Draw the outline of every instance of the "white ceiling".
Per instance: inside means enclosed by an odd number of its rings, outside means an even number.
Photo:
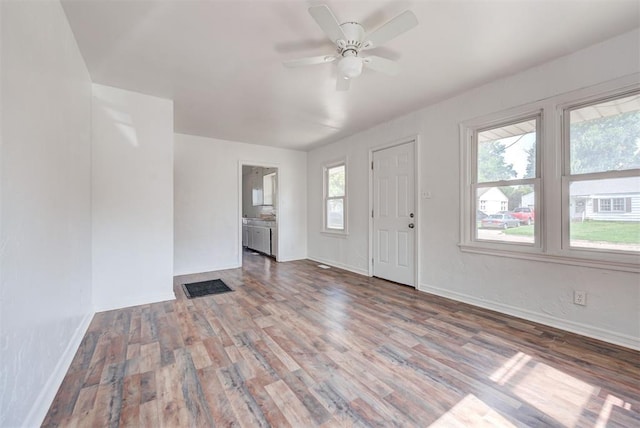
[[[61,0],[94,82],[173,99],[176,132],[250,143],[305,150],[332,141],[503,76],[511,74],[631,30],[640,26],[640,0],[526,0],[407,1],[199,0],[146,1],[140,0]],[[335,64],[325,64],[293,69],[282,66],[283,60],[335,52],[333,46],[307,12],[308,6],[327,3],[340,22],[356,20],[371,30],[406,9],[413,10],[421,24],[382,47],[366,52],[397,60],[401,68],[400,75],[392,77],[367,70],[352,83],[349,92],[336,92],[335,87]]]

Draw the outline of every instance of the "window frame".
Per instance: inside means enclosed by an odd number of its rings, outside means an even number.
[[[322,233],[329,235],[340,236],[344,236],[348,235],[348,172],[347,157],[325,163],[322,167],[323,171],[323,193],[322,216]],[[330,170],[344,165],[345,176],[344,195],[336,197],[330,197],[328,188],[329,182],[329,172]],[[343,200],[343,229],[329,228],[327,215],[329,200]]]
[[[276,172],[272,172],[263,175],[262,179],[263,185],[263,201],[262,206],[274,206],[275,202],[273,196],[277,190],[276,179],[277,175]],[[269,192],[266,191],[268,187]]]
[[[621,97],[640,91],[640,72],[588,87],[556,95],[530,103],[486,115],[460,123],[459,128],[460,154],[460,239],[458,245],[461,251],[472,253],[628,272],[640,273],[640,254],[636,253],[578,247],[569,247],[569,180],[565,174],[568,163],[565,116],[566,109],[581,105],[593,104],[598,100]],[[474,226],[477,210],[473,188],[476,157],[472,153],[472,136],[474,131],[493,128],[531,116],[540,111],[536,176],[539,181],[535,196],[535,222],[539,236],[535,246],[518,244],[508,242],[476,240]],[[631,176],[635,170],[609,172],[611,178]],[[597,173],[580,176],[582,180],[598,179]],[[518,184],[505,181],[505,185]]]
[[[568,101],[558,105],[557,108],[561,122],[561,131],[560,136],[562,148],[562,185],[563,203],[562,222],[563,226],[562,241],[562,249],[578,255],[582,253],[587,257],[593,257],[600,253],[603,260],[616,260],[616,255],[621,260],[627,259],[627,256],[636,258],[636,263],[640,258],[640,254],[636,252],[597,248],[571,246],[570,231],[570,186],[572,182],[634,177],[640,176],[640,168],[635,169],[604,171],[571,174],[570,141],[570,111],[634,95],[640,95],[640,84],[636,84],[625,87],[600,92],[596,91],[579,99]],[[606,197],[610,202],[610,210],[605,212],[614,213],[623,211],[613,211],[613,197]],[[600,210],[600,198],[597,198],[598,204],[598,210]]]
[[[518,109],[505,116],[500,113],[486,117],[472,123],[468,122],[461,126],[462,137],[464,146],[462,152],[470,156],[466,173],[468,184],[467,188],[463,191],[463,199],[467,195],[470,206],[470,213],[476,213],[479,208],[477,202],[477,189],[482,188],[487,188],[526,185],[532,186],[534,190],[534,203],[537,212],[540,206],[541,164],[543,113],[542,108],[536,107],[528,109]],[[536,119],[536,173],[534,178],[517,178],[506,180],[490,181],[478,183],[478,134],[484,131],[510,125]],[[477,238],[477,223],[474,215],[471,219],[464,221],[469,229],[463,230],[462,235],[465,239],[465,244],[479,248],[498,249],[505,245],[510,249],[521,247],[520,251],[537,252],[542,248],[542,237],[540,224],[534,223],[534,243],[504,241],[483,239]]]

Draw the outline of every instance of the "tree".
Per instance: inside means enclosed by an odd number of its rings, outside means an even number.
[[[533,187],[530,185],[522,185],[520,186],[510,186],[500,187],[500,189],[508,198],[508,210],[511,211],[518,207],[522,206],[522,199],[523,195],[527,194],[533,191]]]
[[[331,168],[328,172],[328,196],[332,197],[339,196],[343,196],[345,193],[345,165],[340,166]]]
[[[499,139],[495,141],[482,142],[478,144],[478,182],[488,182],[512,179],[516,177],[516,172],[513,168],[513,164],[506,163],[504,155],[506,147]]]
[[[570,161],[572,174],[640,168],[640,110],[574,123],[570,127]]]
[[[536,178],[536,148],[533,144],[527,151],[527,164],[524,178]]]

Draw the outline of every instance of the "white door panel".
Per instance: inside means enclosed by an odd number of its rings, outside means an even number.
[[[389,264],[389,234],[387,230],[379,230],[378,233],[379,240],[378,251],[378,259],[379,263],[384,263]]]
[[[414,142],[410,142],[401,145],[373,152],[373,272],[375,276],[415,287],[415,229],[410,226],[416,224],[415,209]]]

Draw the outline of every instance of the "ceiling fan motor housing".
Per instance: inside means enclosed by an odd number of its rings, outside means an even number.
[[[359,23],[355,22],[347,22],[340,25],[341,28],[346,38],[344,41],[340,40],[338,41],[338,45],[341,50],[340,53],[342,54],[346,51],[353,51],[357,54],[361,48],[362,44],[365,34],[365,30]]]

